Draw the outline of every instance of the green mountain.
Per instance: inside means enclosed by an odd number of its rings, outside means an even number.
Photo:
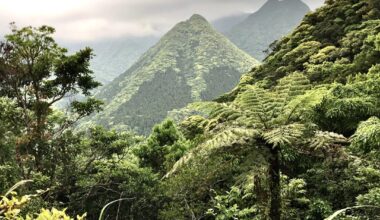
[[[300,0],[285,0],[281,1],[277,0],[268,0],[258,11],[250,15],[244,20],[234,26],[229,30],[225,32],[226,36],[241,49],[245,51],[254,57],[261,60],[265,58],[266,55],[263,51],[267,50],[271,43],[279,39],[293,30],[299,24],[306,13],[310,10],[308,6]]]
[[[347,83],[349,75],[356,75],[360,73],[367,73],[371,67],[379,63],[380,52],[375,48],[379,45],[375,42],[373,35],[376,35],[380,29],[379,19],[380,17],[380,2],[373,0],[360,1],[354,0],[343,0],[328,2],[326,6],[319,8],[316,12],[306,15],[301,24],[289,35],[281,39],[273,46],[273,50],[262,64],[244,76],[238,87],[233,90],[230,94],[220,98],[220,100],[233,98],[247,84],[254,84],[258,82],[264,83],[268,87],[275,85],[278,80],[285,76],[298,72],[302,72],[314,84],[323,84],[336,82],[343,83]]]
[[[149,133],[152,127],[166,117],[168,111],[184,107],[191,102],[205,100],[211,100],[230,90],[235,87],[243,73],[249,70],[259,62],[239,49],[220,33],[213,29],[206,19],[199,15],[194,15],[189,20],[179,23],[170,31],[153,47],[149,50],[129,69],[105,87],[98,93],[98,97],[106,102],[105,110],[91,119],[92,122],[96,122],[106,126],[123,128],[128,127],[145,134]]]
[[[215,102],[197,103],[195,107],[205,109],[207,117],[194,116],[179,124],[186,135],[193,140],[205,140],[190,149],[172,168],[165,179],[171,200],[161,213],[181,219],[191,215],[201,219],[206,212],[211,213],[210,219],[222,219],[232,215],[244,219],[380,219],[379,209],[364,209],[352,210],[346,208],[361,205],[379,205],[380,189],[379,179],[380,175],[380,34],[380,0],[328,0],[324,6],[312,13],[307,14],[299,26],[289,35],[281,39],[274,45],[272,53],[265,59],[262,65],[256,67],[243,77],[238,87]],[[210,199],[210,191],[216,192],[214,199]],[[335,213],[334,217],[328,218],[337,210],[343,210]],[[180,210],[185,205],[192,208]]]

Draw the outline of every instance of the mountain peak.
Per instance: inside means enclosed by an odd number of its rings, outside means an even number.
[[[265,4],[257,11],[248,16],[242,21],[231,28],[226,34],[233,43],[243,50],[247,52],[255,58],[264,59],[266,54],[262,52],[267,50],[272,42],[279,39],[287,34],[301,22],[305,14],[311,10],[302,0],[267,0]]]
[[[302,9],[307,8],[309,12],[310,8],[307,6],[308,5],[301,0],[281,0],[283,1],[275,0],[268,0],[262,7],[259,11],[271,10],[275,10],[272,8],[274,7],[284,8],[283,7],[288,8],[284,10],[288,10],[290,8],[292,8],[297,9],[295,8]]]
[[[208,23],[207,19],[206,19],[201,15],[197,14],[193,14],[195,15],[192,15],[188,21],[189,22],[194,23],[192,22],[197,23]]]
[[[168,112],[185,107],[190,103],[203,100],[211,100],[233,89],[237,84],[242,74],[250,69],[258,63],[255,59],[239,49],[224,36],[212,28],[206,19],[199,15],[193,15],[190,19],[175,26],[154,46],[150,49],[129,69],[123,74],[102,89],[98,97],[104,100],[107,104],[103,112],[90,119],[90,123],[95,122],[106,126],[132,129],[141,134],[148,134],[153,126],[168,116]]]

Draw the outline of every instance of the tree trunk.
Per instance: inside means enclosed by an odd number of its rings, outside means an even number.
[[[271,155],[269,159],[269,166],[268,170],[269,176],[269,184],[271,197],[270,204],[270,209],[269,216],[271,220],[281,220],[281,196],[280,175],[280,168],[279,149],[271,146],[270,151]]]

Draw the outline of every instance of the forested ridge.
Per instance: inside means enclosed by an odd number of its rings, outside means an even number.
[[[83,118],[101,111],[102,102],[92,97],[90,91],[99,86],[88,66],[93,53],[89,47],[70,55],[51,38],[54,29],[46,26],[18,28],[14,26],[0,46],[0,192],[0,219],[193,219],[247,219],[305,219],[310,220],[329,219],[380,219],[380,2],[376,0],[327,0],[324,6],[306,15],[301,24],[290,34],[272,44],[268,55],[262,63],[243,75],[238,86],[230,92],[212,101],[203,101],[190,104],[187,108],[193,115],[177,123],[167,118],[154,127],[148,136],[139,136],[129,130],[110,130],[97,125],[80,132],[74,128]],[[73,93],[80,93],[88,98],[81,101],[74,101],[66,112],[55,108],[54,103]],[[175,85],[166,85],[172,89],[183,88],[182,80],[177,80]],[[162,80],[167,80],[174,75],[168,74]]]
[[[187,20],[177,24],[154,46],[150,49],[129,69],[110,83],[101,88],[96,97],[105,102],[104,111],[89,118],[82,124],[83,128],[92,124],[99,124],[107,127],[123,129],[131,129],[140,134],[148,135],[155,124],[160,122],[167,117],[167,113],[175,109],[181,109],[193,101],[211,100],[232,89],[238,83],[242,73],[249,70],[259,62],[257,61],[231,43],[228,39],[214,29],[202,15],[195,14]]]
[[[309,12],[310,8],[301,0],[268,0],[259,10],[251,14],[244,19],[223,32],[229,39],[241,49],[257,59],[262,60],[265,58],[267,49],[272,42],[291,32],[300,22],[305,14]]]

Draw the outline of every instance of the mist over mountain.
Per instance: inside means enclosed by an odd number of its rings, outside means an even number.
[[[110,82],[122,73],[136,62],[141,55],[145,52],[159,40],[159,37],[149,36],[144,37],[129,37],[113,39],[102,40],[93,42],[85,43],[64,43],[69,49],[71,51],[76,51],[86,46],[91,47],[94,51],[95,57],[91,60],[90,64],[96,78],[99,81],[103,84],[106,84]]]
[[[104,111],[93,117],[91,121],[112,127],[129,127],[141,133],[147,134],[155,123],[159,122],[167,116],[167,112],[174,109],[181,108],[194,101],[211,100],[232,89],[238,83],[240,76],[258,63],[255,59],[239,49],[210,25],[206,19],[199,15],[194,15],[189,20],[179,23],[160,40],[155,46],[150,49],[129,69],[105,87],[98,93],[98,97],[104,100],[107,104]]]
[[[265,55],[263,51],[267,49],[271,43],[285,35],[298,25],[304,15],[310,10],[307,5],[300,0],[286,0],[282,1],[276,0],[268,0],[259,10],[254,13],[239,13],[228,16],[212,21],[212,24],[215,29],[224,34],[237,46],[257,59],[263,59]],[[94,72],[97,79],[105,85],[110,82],[134,64],[140,56],[158,41],[160,37],[150,36],[141,37],[122,37],[111,39],[90,42],[72,43],[66,43],[67,47],[73,51],[80,49],[86,46],[93,48],[96,56],[91,61],[91,68]]]
[[[277,0],[268,0],[259,10],[249,16],[244,20],[229,29],[225,34],[229,39],[241,49],[248,53],[257,59],[263,60],[266,55],[263,51],[267,50],[271,43],[290,33],[301,21],[305,14],[311,10],[305,3],[300,0],[285,0],[281,1]]]
[[[220,18],[211,22],[215,29],[222,33],[224,33],[228,31],[232,28],[246,19],[250,14],[251,13],[240,13],[236,14]]]
[[[0,9],[0,35],[2,35],[1,21],[15,19],[21,26],[12,23],[9,32],[0,37],[0,220],[83,220],[87,219],[146,220],[259,220],[263,219],[278,220],[357,220],[380,219],[380,0],[301,0],[311,6],[311,13],[300,0],[43,0],[36,1],[16,0],[2,2]],[[262,52],[274,39],[261,63],[225,37],[226,32],[234,35],[242,48],[263,58]],[[261,5],[261,10],[249,15],[237,12],[257,11]],[[306,14],[301,21],[296,21],[301,12]],[[212,26],[203,16],[194,13],[203,14],[212,20]],[[141,36],[163,36],[161,39]],[[294,22],[293,31],[286,29]]]

